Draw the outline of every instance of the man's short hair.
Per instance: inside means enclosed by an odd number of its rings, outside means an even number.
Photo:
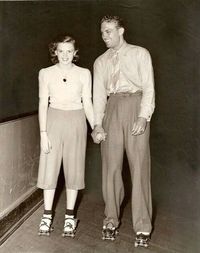
[[[107,23],[112,22],[116,23],[117,27],[120,28],[122,28],[120,27],[124,28],[124,24],[122,19],[118,16],[107,15],[105,16],[101,19],[101,24],[104,22],[109,22]]]

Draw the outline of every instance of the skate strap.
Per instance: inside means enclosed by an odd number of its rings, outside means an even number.
[[[52,218],[44,217],[42,217],[40,225],[40,229],[42,226],[47,226],[49,229],[51,226],[51,224]],[[50,223],[49,224],[44,220],[50,220]]]
[[[64,228],[68,228],[67,227],[71,229],[73,229],[73,225],[69,222],[65,223],[65,224]]]
[[[108,229],[115,230],[116,228],[112,222],[110,222],[105,225],[106,229]]]
[[[67,217],[66,219],[65,217],[65,224],[64,228],[69,227],[71,229],[73,229],[76,225],[77,220],[76,219]],[[71,219],[72,222],[70,222]]]

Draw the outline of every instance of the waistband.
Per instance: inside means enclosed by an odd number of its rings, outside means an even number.
[[[81,109],[67,110],[60,109],[49,106],[48,109],[48,111],[52,111],[53,112],[62,114],[73,113],[77,113],[84,112],[83,108]]]
[[[113,96],[125,96],[123,97],[131,96],[135,96],[142,95],[142,91],[137,91],[133,93],[131,92],[122,92],[114,93],[110,93],[110,97]]]

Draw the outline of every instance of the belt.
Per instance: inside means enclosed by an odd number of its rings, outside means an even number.
[[[110,96],[126,96],[124,97],[129,96],[131,96],[142,95],[142,91],[137,91],[133,93],[131,92],[124,92],[110,93]]]

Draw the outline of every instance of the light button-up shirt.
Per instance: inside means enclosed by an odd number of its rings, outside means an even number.
[[[93,98],[95,118],[95,124],[100,125],[102,124],[102,119],[103,119],[108,96],[112,93],[125,92],[129,92],[134,93],[138,91],[142,91],[142,97],[140,110],[139,117],[143,117],[150,121],[152,115],[155,107],[154,79],[151,57],[148,51],[144,48],[137,46],[129,44],[124,41],[123,45],[121,47],[118,51],[118,55],[120,63],[120,71],[119,80],[117,83],[116,89],[112,89],[111,82],[113,68],[111,59],[113,54],[113,49],[109,49],[103,54],[99,56],[96,60],[94,64],[94,89]]]

